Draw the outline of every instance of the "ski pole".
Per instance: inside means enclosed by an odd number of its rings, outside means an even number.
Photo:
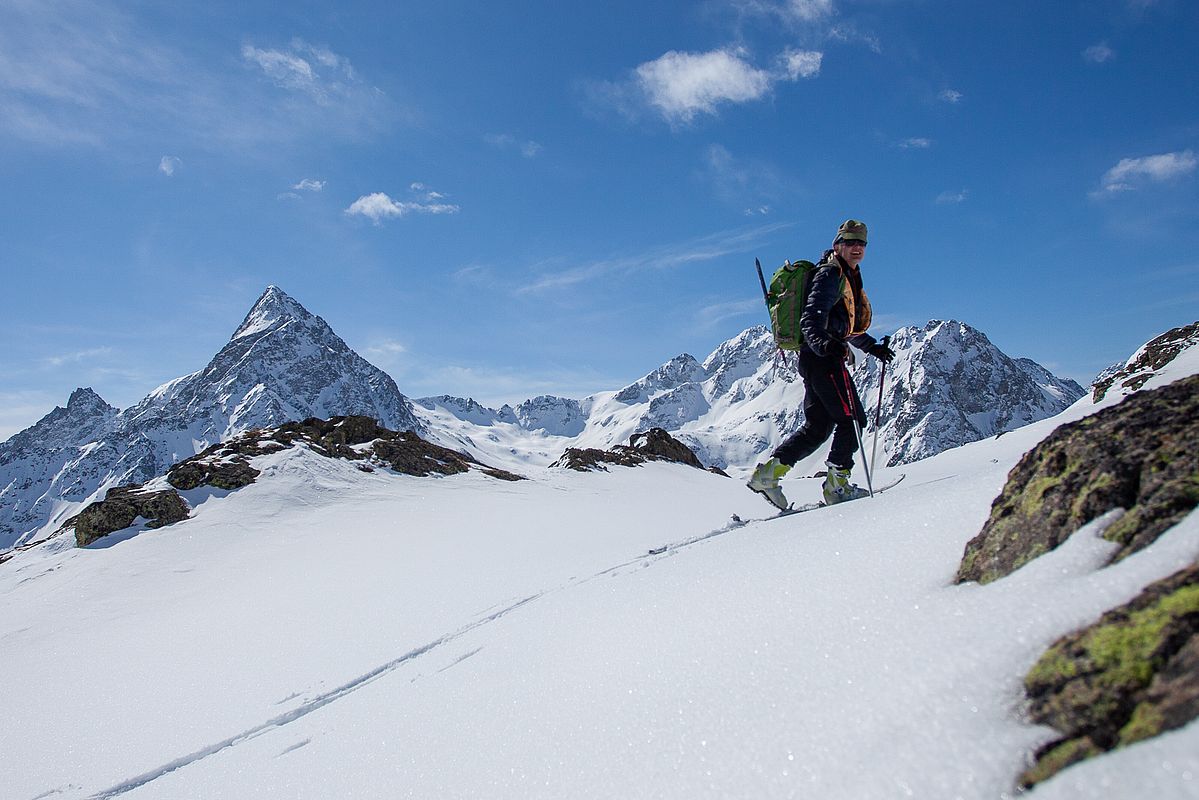
[[[858,419],[859,403],[857,392],[847,368],[843,364],[842,366],[845,377],[851,405],[851,413],[858,444],[858,449],[866,475],[866,479],[869,496],[873,499],[873,494],[871,470],[864,451],[864,444],[861,426]]]
[[[886,361],[883,362],[880,374],[880,379],[878,403],[874,423],[874,433],[871,458],[870,463],[870,472],[873,473],[875,466],[875,461],[877,450],[877,446],[881,415],[881,410],[887,365]],[[884,336],[882,340],[883,347],[887,347],[889,343],[889,336]]]

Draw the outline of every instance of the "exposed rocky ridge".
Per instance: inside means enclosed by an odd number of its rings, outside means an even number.
[[[680,463],[700,469],[705,469],[692,450],[661,428],[653,428],[647,431],[633,434],[628,445],[618,445],[607,450],[592,448],[568,448],[552,466],[571,469],[579,471],[606,470],[606,464],[625,466],[636,466],[655,460]]]
[[[1175,328],[1148,342],[1124,364],[1105,371],[1096,380],[1092,387],[1094,403],[1101,401],[1114,384],[1119,383],[1119,387],[1126,392],[1137,391],[1158,371],[1184,351],[1199,344],[1199,320],[1189,325]]]
[[[138,518],[147,519],[146,528],[155,529],[189,518],[190,508],[175,490],[145,490],[140,484],[110,488],[103,499],[90,504],[81,512],[64,523],[63,529],[73,529],[77,545],[82,548],[109,534],[132,526]]]
[[[423,432],[423,426],[392,379],[353,352],[326,323],[274,285],[262,294],[229,341],[204,369],[162,385],[136,405],[117,414],[94,396],[72,396],[87,420],[74,429],[51,417],[10,440],[0,458],[0,487],[7,487],[0,499],[0,550],[20,543],[48,524],[55,525],[67,513],[62,502],[80,504],[95,496],[101,487],[146,482],[178,461],[247,429],[275,426],[292,420],[352,414],[371,416],[390,429]]]
[[[207,485],[225,489],[239,488],[253,482],[260,472],[250,465],[249,459],[303,444],[320,455],[359,462],[361,468],[369,471],[377,467],[388,467],[400,473],[418,476],[458,474],[473,469],[502,480],[523,480],[522,476],[484,465],[467,455],[430,443],[411,431],[397,432],[380,426],[374,419],[364,416],[345,416],[325,420],[314,418],[285,424],[273,429],[255,429],[212,447],[172,467],[167,477],[169,483],[179,489],[185,490]]]
[[[1024,680],[1032,720],[1055,728],[1062,736],[1039,750],[1035,764],[1020,777],[1021,787],[1033,786],[1079,760],[1184,726],[1199,715],[1199,563],[1151,585],[1130,602],[1103,615],[1097,623],[1060,639],[1043,655]]]
[[[1199,504],[1199,376],[1193,376],[1152,391],[1142,391],[1114,406],[1058,429],[1022,458],[1012,471],[981,532],[967,544],[956,580],[988,582],[1009,574],[1037,556],[1055,548],[1077,528],[1113,509],[1122,508],[1127,512],[1105,530],[1105,537],[1121,545],[1113,559],[1119,559],[1148,545]]]

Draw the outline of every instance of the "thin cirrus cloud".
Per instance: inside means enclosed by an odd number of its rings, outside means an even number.
[[[789,49],[779,56],[772,69],[764,69],[754,66],[740,50],[718,49],[700,53],[670,51],[656,59],[639,65],[633,72],[632,84],[646,104],[671,123],[688,123],[700,114],[716,114],[720,105],[752,102],[765,97],[777,83],[814,78],[819,74],[822,60],[821,52]]]
[[[429,189],[421,183],[413,183],[409,189],[418,198],[411,200],[397,200],[383,192],[377,192],[359,197],[343,212],[349,216],[361,216],[371,220],[376,225],[380,225],[383,220],[402,217],[412,214],[429,214],[436,215],[455,214],[459,212],[460,206],[443,202],[445,195]]]
[[[527,159],[532,159],[541,153],[543,147],[540,143],[530,140],[521,140],[510,134],[485,134],[484,141],[488,144],[500,150],[519,152],[521,156]]]
[[[169,177],[173,176],[182,163],[181,159],[175,156],[165,155],[160,160],[158,170],[163,174]]]
[[[1193,151],[1189,150],[1160,154],[1137,158],[1124,158],[1106,172],[1102,178],[1100,189],[1092,193],[1092,197],[1104,197],[1137,190],[1148,184],[1168,182],[1193,173],[1199,165],[1199,159]]]

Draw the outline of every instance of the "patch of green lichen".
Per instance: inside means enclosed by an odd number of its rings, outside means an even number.
[[[1199,585],[1190,585],[1164,597],[1153,606],[1131,613],[1126,621],[1101,626],[1084,638],[1084,646],[1095,666],[1103,672],[1102,683],[1111,686],[1143,687],[1149,683],[1158,667],[1156,655],[1162,644],[1163,632],[1172,620],[1184,614],[1199,613]]]
[[[1029,788],[1048,779],[1065,768],[1080,761],[1104,752],[1087,737],[1083,737],[1062,742],[1045,753],[1037,760],[1036,764],[1024,773],[1020,779],[1021,788]]]
[[[1119,741],[1121,745],[1126,745],[1156,736],[1162,731],[1165,719],[1160,710],[1153,703],[1143,702],[1137,706],[1128,722],[1119,733]]]
[[[1031,692],[1042,686],[1057,686],[1079,674],[1079,662],[1066,654],[1062,645],[1058,644],[1046,651],[1025,677],[1025,687]]]

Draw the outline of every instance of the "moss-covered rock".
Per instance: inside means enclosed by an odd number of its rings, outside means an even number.
[[[1122,545],[1113,557],[1115,561],[1148,545],[1199,504],[1199,376],[1193,376],[1161,388],[1132,395],[1119,404],[1056,430],[1015,465],[981,532],[967,544],[956,580],[988,582],[1009,574],[1037,556],[1055,548],[1076,529],[1113,509],[1122,508],[1128,512],[1108,528],[1104,536]]]
[[[74,529],[77,545],[83,547],[111,533],[130,527],[139,517],[148,520],[146,528],[156,528],[186,519],[189,515],[189,508],[175,490],[169,490],[146,492],[139,484],[109,489],[103,500],[91,503],[79,514],[68,520],[63,527]]]
[[[1062,736],[1038,752],[1035,765],[1019,779],[1022,786],[1032,786],[1082,758],[1157,735],[1163,731],[1181,727],[1199,715],[1199,563],[1150,586],[1130,602],[1107,613],[1095,624],[1060,639],[1043,655],[1024,680],[1031,718],[1056,729]]]

